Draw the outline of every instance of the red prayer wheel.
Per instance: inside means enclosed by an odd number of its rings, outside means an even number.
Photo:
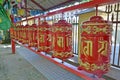
[[[28,38],[29,34],[29,28],[28,30],[29,26],[28,23],[25,27],[25,33],[26,37],[25,38],[25,42],[23,43],[28,44],[29,36]]]
[[[14,35],[13,33],[14,39],[16,39],[16,35],[17,31],[16,32],[17,29],[15,25],[14,30]]]
[[[22,40],[23,45],[24,44],[28,44],[28,32],[29,34],[28,29],[29,25],[28,24],[22,27],[22,36],[21,34]]]
[[[19,37],[18,41],[21,42],[22,42],[22,36],[23,34],[22,29],[23,25],[19,25],[21,26],[18,26],[18,33],[17,31],[18,35],[18,39]]]
[[[33,43],[32,39],[33,41],[32,37],[33,39],[33,26],[29,26],[28,31],[29,29],[28,38],[29,38],[28,42],[28,46],[31,47],[32,47]]]
[[[20,25],[16,26],[16,40],[20,39],[19,38],[19,26]]]
[[[24,26],[21,26],[21,35],[20,33],[21,37],[21,38],[20,42],[23,43],[24,43],[25,34],[24,30]]]
[[[69,58],[73,57],[72,46],[72,25],[68,23],[64,20],[59,20],[58,23],[53,24],[53,29],[52,27],[53,35],[53,49],[54,53],[53,53],[52,57],[55,57],[61,59],[63,61]]]
[[[38,31],[38,52],[44,52],[49,53],[50,50],[51,52],[51,44],[52,46],[51,37],[51,27],[47,22],[43,22],[40,26],[39,24]]]
[[[37,47],[37,26],[38,25],[34,24],[31,26],[33,27],[32,34],[33,35],[32,38],[32,45],[33,47]]]
[[[96,76],[100,77],[107,72],[108,72],[108,71],[110,67],[110,61],[111,45],[111,38],[112,26],[110,22],[108,21],[103,20],[103,18],[99,16],[94,16],[92,17],[91,17],[89,21],[83,22],[81,29],[80,40],[79,49],[80,47],[79,52],[79,61],[80,67],[79,65],[78,69],[82,69],[93,74],[98,75]]]
[[[15,35],[14,33],[14,39],[18,40],[17,39],[17,26],[15,26],[14,28],[15,32],[14,30]]]
[[[26,26],[23,26],[22,31],[22,43],[25,44],[26,40],[25,42],[26,36]]]
[[[10,29],[10,35],[11,39],[14,39],[14,28],[12,26]]]
[[[22,32],[21,27],[23,25],[19,25],[21,26],[18,26],[18,33],[17,31],[18,35],[18,41],[21,41],[21,34],[22,36],[21,30]]]

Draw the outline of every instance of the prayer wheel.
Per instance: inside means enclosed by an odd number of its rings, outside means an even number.
[[[53,24],[52,33],[53,31],[53,40],[52,38],[53,42],[52,40],[53,44],[53,53],[52,57],[54,58],[55,57],[61,59],[63,61],[69,58],[73,57],[72,46],[72,25],[68,23],[64,20],[59,20],[58,23]]]
[[[89,21],[87,21],[83,22],[82,26],[81,27],[80,36],[79,53],[79,62],[80,66],[77,68],[81,70],[82,69],[93,74],[98,75],[96,76],[101,77],[104,73],[108,72],[108,71],[110,67],[110,62],[111,46],[111,40],[112,26],[110,22],[108,21],[103,20],[103,18],[99,16],[95,16],[91,17]]]
[[[39,24],[38,31],[38,52],[44,52],[49,53],[51,50],[51,44],[52,46],[51,37],[51,27],[45,20],[40,26]]]

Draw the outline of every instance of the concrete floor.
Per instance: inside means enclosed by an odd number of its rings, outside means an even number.
[[[37,70],[27,61],[20,55],[18,54],[14,54],[14,56],[11,52],[11,48],[7,47],[2,48],[0,44],[0,80],[48,80],[44,75]]]
[[[105,75],[112,78],[116,80],[120,80],[120,69],[118,69],[112,66],[110,69],[110,71],[106,74]]]

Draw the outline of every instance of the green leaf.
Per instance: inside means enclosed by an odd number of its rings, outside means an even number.
[[[1,4],[0,5],[0,29],[3,30],[8,30],[11,26],[11,22],[5,10]]]

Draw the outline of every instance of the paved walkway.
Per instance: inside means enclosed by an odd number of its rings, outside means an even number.
[[[25,59],[20,55],[18,53],[13,55],[11,52],[11,50],[10,46],[5,45],[1,45],[0,43],[0,80],[50,80],[47,78],[41,73],[37,70]]]
[[[28,61],[40,72],[47,78],[49,79],[47,80],[85,80],[79,77],[74,74],[70,73],[69,71],[65,70],[62,68],[49,61],[42,57],[27,49],[27,48],[22,47],[17,49],[17,53],[19,53],[21,55]]]

